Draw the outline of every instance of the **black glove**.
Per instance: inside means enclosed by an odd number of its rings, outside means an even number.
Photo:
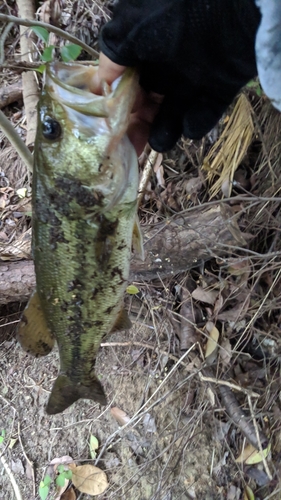
[[[158,151],[168,150],[173,146],[182,133],[188,138],[199,139],[213,128],[242,86],[257,74],[254,45],[256,32],[260,21],[260,13],[253,0],[119,0],[114,10],[113,18],[102,30],[100,42],[101,51],[115,63],[127,66],[138,66],[140,71],[140,82],[144,89],[166,95],[159,112],[152,126],[149,141],[152,148]]]

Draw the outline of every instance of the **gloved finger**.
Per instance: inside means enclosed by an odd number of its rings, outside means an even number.
[[[184,111],[174,99],[164,98],[164,100],[160,107],[158,114],[156,116],[152,125],[148,141],[150,145],[155,151],[162,152],[170,150],[174,146],[181,135],[183,130],[183,123]]]
[[[226,96],[222,99],[219,99],[217,95],[213,98],[210,96],[199,96],[190,101],[186,104],[183,122],[183,133],[185,137],[195,140],[199,140],[212,130],[218,122],[233,100],[236,93],[235,91],[231,96]]]

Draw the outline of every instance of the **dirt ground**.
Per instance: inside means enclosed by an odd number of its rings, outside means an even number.
[[[255,80],[234,103],[211,134],[197,142],[183,140],[167,155],[153,157],[151,173],[140,208],[139,215],[144,234],[161,223],[171,227],[173,218],[181,216],[179,227],[194,234],[182,258],[184,268],[167,275],[165,267],[174,254],[173,245],[169,242],[169,251],[151,281],[140,278],[132,283],[139,289],[135,296],[127,294],[125,300],[133,325],[131,331],[115,333],[103,340],[97,359],[96,370],[106,392],[108,404],[105,408],[90,401],[80,400],[61,414],[52,417],[46,414],[45,407],[60,366],[57,347],[46,357],[36,359],[22,351],[16,339],[16,327],[25,303],[2,299],[0,305],[0,500],[42,500],[42,482],[49,475],[48,500],[98,499],[159,500],[280,500],[281,414],[280,386],[281,320],[280,168],[281,148],[280,141],[281,119],[262,93]],[[26,168],[0,130],[0,272],[7,263],[31,258],[31,180]],[[110,15],[111,3],[89,2],[61,2],[61,27],[96,48],[99,30]],[[55,482],[58,472],[53,462],[95,465],[105,472],[109,488],[97,495],[80,492],[69,481],[66,492],[56,489]],[[21,90],[16,99],[1,107],[20,135],[26,137],[26,120]],[[5,56],[10,65],[17,61],[20,41],[18,28],[14,27],[5,40]],[[3,89],[10,90],[22,82],[16,68],[4,67],[0,77],[0,104]],[[228,239],[214,240],[215,223],[228,227]],[[12,1],[0,6],[0,13],[17,14],[17,4]],[[193,225],[185,217],[198,213],[199,225]],[[203,219],[215,207],[216,219]],[[89,448],[93,435],[97,444],[94,452]],[[45,21],[46,11],[40,9],[37,17]],[[141,160],[141,171],[145,170],[145,159]],[[192,257],[186,265],[186,256],[190,251]],[[193,257],[194,247],[198,253],[198,259]],[[168,241],[163,241],[163,246],[168,249]]]
[[[197,386],[192,367],[186,371],[182,368],[174,369],[171,377],[166,367],[167,360],[162,361],[153,348],[149,353],[138,344],[155,343],[155,331],[148,328],[134,327],[130,334],[130,342],[138,342],[137,346],[103,347],[97,359],[97,371],[105,387],[109,403],[105,409],[88,401],[80,401],[60,415],[52,417],[46,415],[44,409],[52,383],[55,378],[59,361],[57,351],[44,359],[34,359],[23,353],[13,338],[2,343],[1,368],[3,378],[0,425],[6,431],[8,438],[15,437],[17,441],[13,448],[6,450],[5,455],[15,476],[24,499],[34,498],[34,483],[32,477],[27,477],[27,458],[33,465],[36,476],[36,493],[38,481],[42,479],[51,460],[67,454],[80,463],[89,460],[89,439],[91,434],[97,437],[101,447],[108,444],[98,463],[107,473],[110,486],[104,495],[97,496],[102,499],[117,498],[158,499],[196,498],[217,499],[225,498],[228,487],[226,474],[219,463],[223,460],[221,440],[214,438],[214,432],[219,432],[220,423],[212,414],[210,399],[203,388],[194,396]],[[127,429],[119,432],[119,425],[110,410],[113,406],[122,409],[132,420]],[[5,473],[1,478],[1,499],[13,498],[13,490],[8,477]],[[110,337],[110,343],[128,343],[128,334],[116,334]],[[220,487],[216,482],[220,475]]]

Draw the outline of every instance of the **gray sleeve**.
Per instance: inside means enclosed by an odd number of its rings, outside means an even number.
[[[258,73],[261,85],[264,91],[271,101],[274,107],[281,111],[281,0],[255,0],[257,5],[260,9],[262,15],[262,19],[259,28],[257,32],[255,48]]]

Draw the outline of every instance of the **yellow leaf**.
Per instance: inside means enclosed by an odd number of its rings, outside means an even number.
[[[72,480],[73,484],[80,492],[85,493],[91,495],[98,495],[104,492],[109,486],[106,474],[99,468],[89,464],[75,467],[73,464],[69,464],[69,467],[72,471]]]
[[[25,188],[21,188],[16,191],[16,192],[19,197],[19,198],[23,198],[26,197],[27,191],[27,189]]]
[[[255,500],[255,497],[253,492],[251,488],[250,487],[246,485],[245,488],[243,495],[243,500]]]
[[[129,285],[126,290],[127,293],[130,294],[134,295],[135,294],[139,293],[139,289],[135,286],[133,285]]]
[[[260,452],[256,449],[250,444],[244,448],[242,452],[236,460],[236,463],[243,463],[243,462],[248,465],[251,465],[256,464],[262,462],[263,458]],[[270,451],[271,447],[270,443],[267,448],[263,450],[263,455],[265,459],[268,455]]]
[[[9,445],[9,448],[12,449],[17,441],[17,438],[11,438]]]
[[[205,355],[205,359],[209,358],[217,350],[218,346],[219,332],[212,322],[208,321],[206,325],[206,329],[209,334],[209,337],[206,346]]]

